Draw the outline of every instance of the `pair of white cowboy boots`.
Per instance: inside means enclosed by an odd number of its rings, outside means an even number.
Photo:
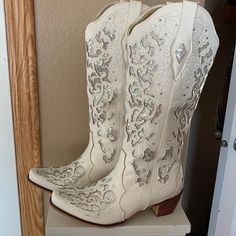
[[[156,6],[149,9],[139,1],[121,2],[111,4],[102,10],[95,20],[87,26],[85,35],[87,48],[87,89],[89,102],[90,124],[90,136],[89,143],[84,153],[76,160],[70,164],[57,168],[36,168],[31,170],[29,174],[30,180],[46,189],[53,190],[52,199],[53,204],[64,211],[83,220],[97,224],[106,225],[123,222],[138,212],[152,206],[158,216],[171,213],[176,206],[183,187],[183,178],[181,162],[181,155],[184,139],[189,129],[192,117],[197,104],[208,73],[213,63],[219,43],[210,14],[196,3],[187,1]]]

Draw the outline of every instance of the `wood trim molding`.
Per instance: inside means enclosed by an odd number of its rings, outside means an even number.
[[[5,0],[5,6],[7,33],[9,68],[13,113],[14,130],[16,154],[17,173],[18,177],[19,193],[21,220],[22,236],[44,236],[42,190],[32,185],[27,178],[29,171],[32,167],[40,166],[41,162],[40,157],[40,144],[39,121],[38,90],[36,55],[35,34],[34,21],[34,0]]]

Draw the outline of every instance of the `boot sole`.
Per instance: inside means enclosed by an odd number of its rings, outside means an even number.
[[[182,190],[181,193],[172,198],[168,199],[164,201],[149,207],[147,208],[151,208],[156,217],[159,217],[169,215],[173,213],[177,206],[181,197],[182,193]],[[92,224],[90,225],[95,225],[101,227],[107,226],[110,227],[117,226],[123,224],[123,223],[128,221],[132,218],[139,213],[140,212],[138,212],[132,216],[130,218],[120,222],[111,224],[102,224],[90,222],[75,216],[63,210],[55,205],[52,201],[52,197],[50,197],[50,204],[54,209],[59,210],[59,211],[85,223]],[[145,211],[147,209],[146,207]]]

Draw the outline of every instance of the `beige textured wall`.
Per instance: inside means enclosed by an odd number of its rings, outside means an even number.
[[[88,141],[88,110],[86,90],[85,69],[85,63],[84,30],[89,21],[93,19],[100,9],[113,0],[35,0],[36,33],[39,82],[40,116],[41,134],[42,156],[44,166],[57,165],[61,165],[74,159],[80,155],[86,146]],[[143,2],[151,6],[166,2],[163,0],[145,0]],[[47,197],[45,203],[45,213],[47,213]]]

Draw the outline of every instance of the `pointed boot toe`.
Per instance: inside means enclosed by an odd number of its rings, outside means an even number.
[[[124,214],[120,208],[119,210],[119,201],[117,201],[116,196],[113,191],[109,190],[106,184],[103,183],[104,179],[93,186],[82,188],[75,187],[71,188],[59,189],[53,191],[51,199],[52,204],[61,210],[79,219],[87,222],[96,224],[101,225],[110,225],[115,223],[119,223],[125,220],[124,218]]]
[[[89,128],[90,132],[89,139],[89,143],[86,149],[78,159],[70,164],[65,166],[56,168],[52,167],[32,170],[29,175],[31,181],[45,188],[52,190],[60,187],[77,186],[81,187],[89,185],[109,174],[116,165],[119,155],[122,139],[121,131],[124,121],[123,101],[125,81],[125,65],[123,50],[123,39],[127,32],[127,28],[136,20],[147,7],[139,1],[127,2],[113,3],[103,9],[98,15],[86,28],[85,34],[86,46],[87,86],[89,106],[89,113],[90,117]]]
[[[28,176],[30,181],[39,186],[46,189],[46,190],[50,190],[56,188],[56,184],[55,186],[54,184],[49,182],[46,177],[41,174],[43,172],[47,172],[47,168],[32,168],[30,171]]]
[[[79,161],[75,161],[67,165],[60,167],[37,168],[34,168],[30,170],[29,175],[29,179],[34,183],[48,190],[52,190],[61,187],[69,186],[77,183],[80,178],[81,184],[82,185],[84,177],[85,178],[86,178],[84,168],[79,163]],[[84,182],[88,182],[86,179]]]

